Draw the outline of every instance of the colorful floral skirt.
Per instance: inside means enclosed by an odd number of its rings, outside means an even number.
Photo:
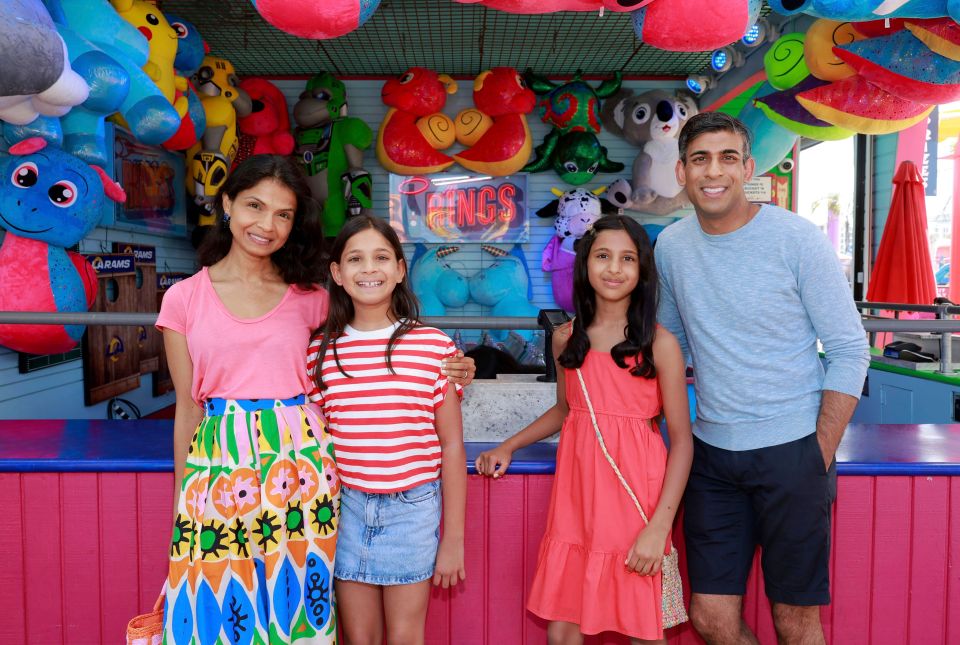
[[[336,625],[333,601],[333,574],[340,488],[331,439],[317,406],[297,400],[212,401],[189,446],[170,550],[170,564],[166,589],[164,643],[197,645],[216,644],[336,643]]]

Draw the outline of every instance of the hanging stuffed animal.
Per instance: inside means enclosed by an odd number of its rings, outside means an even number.
[[[295,142],[290,130],[290,124],[286,100],[283,94],[273,83],[261,78],[247,78],[240,82],[239,87],[251,97],[251,110],[249,114],[238,119],[239,139],[238,151],[233,162],[234,167],[251,155],[264,154],[290,155],[295,147]]]
[[[486,7],[516,14],[539,14],[563,11],[586,11],[597,12],[605,9],[617,12],[625,12],[634,11],[648,4],[654,0],[455,0],[463,4],[481,4]]]
[[[822,18],[840,21],[871,21],[880,19],[903,18],[936,18],[948,16],[955,21],[960,21],[960,0],[768,0],[768,4],[773,11],[787,16],[801,13]]]
[[[525,115],[534,109],[537,96],[527,87],[523,78],[515,69],[508,67],[496,67],[477,76],[474,82],[473,96],[475,108],[469,108],[460,112],[455,120],[457,140],[469,148],[452,156],[463,167],[475,172],[495,176],[504,176],[516,173],[526,164],[532,151],[532,138]]]
[[[101,168],[89,165],[47,144],[43,138],[30,138],[11,146],[8,156],[0,158],[0,177],[6,178],[0,186],[0,228],[6,229],[0,255],[0,311],[86,312],[96,296],[96,277],[93,268],[79,255],[65,250],[87,236],[100,219],[103,197],[122,202],[125,198],[122,188],[110,179]],[[81,325],[7,325],[0,325],[0,344],[16,351],[38,354],[66,352],[76,346],[85,328]]]
[[[605,101],[601,115],[604,126],[612,133],[641,149],[633,163],[631,189],[628,203],[617,206],[659,215],[666,215],[686,205],[688,201],[676,178],[676,164],[679,159],[678,136],[683,126],[698,110],[693,98],[685,93],[662,90],[652,90],[635,96],[630,89],[621,89],[617,94]]]
[[[445,316],[448,308],[462,308],[469,300],[469,287],[465,277],[449,265],[448,257],[460,249],[460,246],[440,246],[428,249],[423,244],[418,244],[411,261],[410,278],[412,288],[420,303],[423,316]]]
[[[62,18],[54,18],[74,31],[87,42],[81,51],[71,51],[71,56],[79,56],[83,51],[100,50],[121,65],[129,77],[129,90],[118,111],[137,140],[148,145],[160,145],[176,134],[181,124],[182,117],[142,67],[148,63],[150,47],[145,35],[119,15],[107,0],[46,0],[53,16],[54,6]]]
[[[212,209],[214,199],[227,177],[238,148],[237,118],[248,115],[253,105],[248,94],[240,88],[233,64],[223,58],[207,56],[192,80],[201,97],[206,119],[206,128],[202,140],[188,150],[186,156],[188,168],[187,189],[202,210],[198,224],[198,238],[202,236],[204,227],[213,225],[215,219]]]
[[[494,262],[469,278],[469,289],[472,299],[482,305],[490,308],[490,314],[494,316],[520,316],[535,317],[539,315],[539,308],[531,303],[532,289],[528,268],[520,246],[516,246],[509,252],[494,246],[483,244],[480,249],[496,258]],[[508,336],[507,330],[494,330],[490,335],[499,340],[505,340]],[[533,332],[528,330],[517,333],[528,342],[533,338]]]
[[[390,172],[403,175],[427,174],[442,171],[454,163],[454,159],[438,151],[451,147],[455,140],[455,127],[453,121],[442,112],[448,94],[454,94],[458,88],[457,84],[450,76],[420,67],[412,67],[399,77],[386,81],[381,92],[382,101],[390,108],[379,128],[376,146],[377,157],[384,169]]]
[[[635,35],[646,44],[659,49],[678,52],[700,52],[713,50],[733,43],[742,37],[751,25],[755,23],[762,7],[762,0],[729,0],[721,2],[714,0],[655,0],[648,5],[632,13]]]
[[[335,38],[351,32],[363,25],[373,15],[382,0],[324,0],[320,2],[316,0],[252,0],[253,6],[267,22],[278,29],[301,38],[316,40]]]
[[[206,52],[206,47],[201,36],[193,24],[173,14],[167,14],[168,21],[176,33],[178,40],[177,53],[173,63],[178,79],[178,85],[185,84],[186,90],[182,93],[187,99],[187,112],[182,118],[180,127],[175,135],[163,143],[163,147],[172,150],[186,150],[198,143],[206,128],[206,116],[202,102],[195,87],[189,79],[199,70]]]
[[[554,226],[556,233],[544,248],[542,255],[542,269],[551,273],[552,290],[555,303],[568,312],[574,312],[573,291],[573,269],[575,256],[574,245],[597,220],[605,214],[617,212],[617,208],[607,200],[597,197],[607,189],[602,188],[591,191],[579,188],[564,192],[554,187],[551,192],[558,197],[536,212],[539,217],[555,217]]]
[[[534,173],[553,169],[563,181],[575,185],[581,185],[591,180],[597,172],[618,172],[624,169],[624,164],[607,159],[607,148],[600,145],[595,135],[601,130],[600,113],[600,99],[614,95],[620,88],[622,75],[618,72],[595,89],[581,79],[581,72],[577,73],[573,80],[559,85],[528,70],[526,76],[528,84],[541,97],[539,105],[541,120],[552,128],[543,143],[535,148],[537,158],[522,169]]]
[[[88,84],[72,68],[66,45],[59,35],[49,13],[40,0],[7,0],[1,5],[3,17],[0,21],[0,120],[24,126],[41,115],[61,116],[88,98]]]
[[[313,196],[323,205],[323,230],[326,237],[336,236],[348,215],[357,215],[372,207],[372,183],[370,175],[363,167],[363,152],[372,143],[372,129],[360,119],[348,116],[346,89],[344,83],[329,73],[324,72],[316,75],[309,80],[293,110],[293,116],[297,126],[295,134],[297,153],[301,158]]]

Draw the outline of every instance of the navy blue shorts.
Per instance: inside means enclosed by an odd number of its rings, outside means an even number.
[[[832,505],[836,497],[836,462],[826,469],[818,442],[814,433],[804,438],[776,446],[746,451],[730,451],[715,447],[695,438],[693,464],[684,499],[684,526],[688,569],[691,591],[702,594],[743,595],[757,544],[761,547],[761,560],[766,593],[772,602],[801,606],[830,604],[829,567]]]

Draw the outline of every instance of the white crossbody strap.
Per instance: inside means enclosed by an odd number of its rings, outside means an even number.
[[[620,470],[607,449],[597,421],[597,419],[580,369],[578,367],[576,371],[594,428],[598,442],[607,461],[614,471],[618,479],[632,500],[645,523],[650,524],[636,496],[623,476]]]

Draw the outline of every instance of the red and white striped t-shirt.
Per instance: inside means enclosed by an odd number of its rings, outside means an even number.
[[[441,448],[435,425],[435,411],[442,403],[447,393],[448,381],[440,369],[441,360],[457,353],[453,342],[441,330],[423,326],[410,330],[399,339],[391,354],[392,373],[387,369],[386,350],[395,326],[373,331],[360,331],[348,326],[336,342],[338,357],[347,377],[339,370],[334,359],[332,342],[327,349],[322,368],[325,390],[314,389],[308,397],[321,405],[333,438],[339,474],[343,483],[352,488],[371,493],[387,493],[405,490],[440,478]],[[308,370],[312,379],[317,365],[321,339],[315,339],[310,345],[307,358]]]

